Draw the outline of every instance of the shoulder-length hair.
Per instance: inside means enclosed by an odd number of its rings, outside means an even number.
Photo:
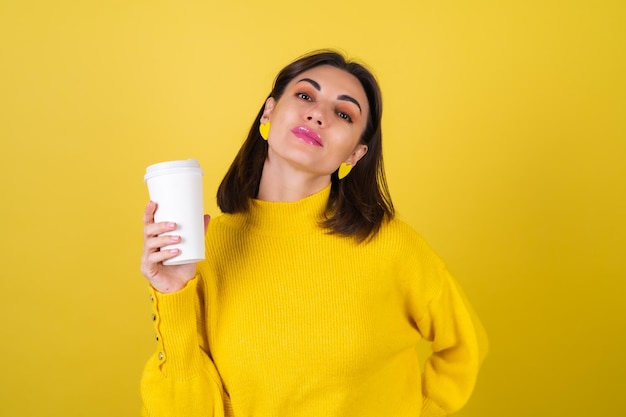
[[[350,73],[359,80],[366,94],[369,104],[368,120],[360,141],[368,146],[368,151],[354,167],[348,176],[339,181],[336,171],[331,176],[331,190],[324,219],[320,222],[320,226],[340,235],[355,237],[360,242],[375,236],[384,221],[391,219],[395,215],[383,168],[381,123],[382,111],[382,99],[380,89],[374,75],[361,64],[348,60],[338,52],[329,50],[321,50],[305,55],[283,68],[277,76],[269,96],[278,101],[291,80],[301,73],[318,66],[329,65]],[[267,156],[268,143],[260,137],[259,126],[264,110],[264,104],[259,111],[250,129],[247,137],[218,188],[217,199],[220,209],[225,213],[246,212],[252,199],[257,197],[263,166]]]

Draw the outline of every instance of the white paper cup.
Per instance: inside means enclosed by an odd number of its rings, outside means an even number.
[[[163,262],[164,265],[177,265],[197,262],[205,259],[202,178],[203,172],[197,160],[185,160],[164,162],[148,166],[144,178],[148,188],[150,199],[158,204],[155,214],[155,222],[175,222],[177,226],[176,230],[162,234],[165,235],[180,235],[182,240],[178,243],[166,246],[161,249],[166,250],[177,248],[181,251],[177,256]]]

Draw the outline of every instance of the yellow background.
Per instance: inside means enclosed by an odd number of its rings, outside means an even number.
[[[321,0],[306,2],[117,0],[101,2],[75,1],[0,0],[0,272],[0,416],[137,416],[140,407],[138,385],[142,366],[155,346],[145,281],[139,272],[143,209],[148,198],[143,178],[146,164],[172,159],[196,157],[203,165],[206,209],[216,215],[215,190],[270,87],[275,73],[299,54],[322,47],[340,48],[373,67],[381,83],[385,99],[384,134],[388,179],[399,215],[419,230],[447,262],[471,298],[488,331],[492,348],[471,401],[460,416],[625,416],[626,366],[626,118],[626,3],[622,1],[531,1]]]

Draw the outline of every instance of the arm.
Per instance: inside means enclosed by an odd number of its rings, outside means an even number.
[[[468,400],[474,387],[478,371],[488,349],[487,339],[479,320],[472,310],[460,288],[442,265],[440,272],[442,279],[439,289],[434,295],[417,324],[419,330],[425,339],[432,342],[432,354],[426,362],[422,377],[423,409],[421,414],[425,417],[445,416],[459,410]]]
[[[144,369],[141,383],[142,415],[148,417],[167,417],[176,416],[195,417],[224,416],[223,401],[224,393],[219,375],[212,361],[200,346],[197,325],[198,295],[196,291],[198,276],[176,293],[164,294],[152,290],[154,324],[158,342],[157,352],[150,358]]]
[[[224,416],[223,403],[224,393],[219,375],[212,361],[203,349],[199,335],[207,331],[199,318],[203,317],[204,312],[201,307],[202,293],[198,289],[199,274],[194,277],[196,264],[189,264],[165,266],[162,262],[176,255],[178,250],[161,250],[162,247],[180,240],[180,236],[163,236],[163,232],[176,230],[176,224],[164,222],[154,223],[154,216],[157,206],[153,201],[147,205],[144,215],[144,248],[141,265],[141,271],[151,284],[153,307],[153,317],[158,345],[157,351],[146,364],[141,381],[142,415],[146,417],[171,417],[175,416],[196,417]],[[210,217],[205,215],[205,231]]]

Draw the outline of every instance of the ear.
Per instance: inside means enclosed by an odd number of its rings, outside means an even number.
[[[260,120],[261,123],[265,123],[269,121],[272,112],[276,102],[274,98],[270,97],[266,100],[265,104],[263,114]]]
[[[345,162],[350,165],[354,167],[361,158],[366,154],[368,150],[368,146],[365,144],[358,144],[355,149],[349,157]]]

